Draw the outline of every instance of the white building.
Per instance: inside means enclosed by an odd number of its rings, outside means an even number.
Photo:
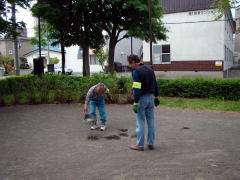
[[[220,21],[213,21],[216,17],[215,12],[211,7],[214,0],[200,0],[196,1],[192,0],[162,0],[162,3],[165,8],[165,13],[163,19],[164,22],[169,31],[167,34],[168,38],[166,41],[159,41],[155,44],[153,44],[153,66],[159,75],[167,77],[187,77],[200,76],[223,77],[225,76],[225,72],[233,65],[233,55],[234,49],[233,34],[235,31],[235,24],[232,18],[231,12],[227,13]],[[143,61],[147,63],[150,62],[149,43],[145,42],[143,44]]]
[[[32,67],[33,69],[33,59],[38,58],[39,56],[39,51],[40,50],[36,49],[34,50],[33,50],[23,55],[23,57],[25,57],[26,58],[28,63],[31,69]],[[60,51],[50,50],[49,51],[49,55],[51,58],[55,58],[55,57],[59,59],[60,61],[59,63],[61,63],[62,55],[61,57],[61,53]],[[41,52],[41,56],[46,58],[47,60],[48,54],[48,50],[46,49],[42,49]],[[46,64],[48,64],[48,62],[43,62]]]
[[[82,56],[82,52],[79,48],[79,46],[72,46],[66,48],[66,66],[69,68],[73,69],[73,72],[82,72],[83,61]],[[122,40],[118,43],[117,44],[115,48],[115,52],[114,61],[117,62],[121,63],[124,67],[128,65],[127,61],[127,57],[131,54],[131,38],[127,38]],[[96,73],[102,71],[103,71],[101,66],[99,64],[98,60],[95,55],[94,55],[92,50],[89,50],[89,54],[90,72],[92,73]],[[142,46],[142,41],[138,39],[134,38],[132,38],[132,53],[140,55]],[[107,42],[105,48],[104,46],[105,51],[108,47],[108,42]],[[125,32],[120,35],[120,36],[124,36]],[[105,65],[107,65],[107,61],[106,60]]]
[[[73,46],[65,48],[66,52],[66,67],[73,69],[73,72],[82,72],[83,70],[83,63],[82,52],[79,47],[80,46]],[[103,71],[97,60],[96,55],[95,57],[92,51],[93,50],[89,50],[89,55],[90,71],[91,73],[95,73],[98,72]]]

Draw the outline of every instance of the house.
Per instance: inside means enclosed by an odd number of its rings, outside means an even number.
[[[61,63],[62,58],[61,51],[56,49],[55,50],[53,49],[42,48],[41,51],[41,56],[44,57],[45,57],[46,61],[45,60],[44,64],[48,64],[49,62],[48,57],[54,58],[56,57],[61,61],[58,63]],[[37,48],[36,48],[32,49],[33,50],[26,52],[28,53],[23,54],[23,58],[24,57],[26,58],[28,63],[31,69],[32,67],[33,69],[33,59],[38,58],[39,56],[39,49]]]
[[[240,34],[238,33],[236,33],[235,38],[235,53],[234,64],[238,66],[240,65]],[[236,21],[236,29],[239,30],[240,26],[240,8],[237,8],[236,11],[235,15]]]
[[[4,38],[0,39],[0,55],[9,56],[15,57],[13,56],[15,56],[14,49],[14,41],[13,43],[12,39],[6,38],[7,39]],[[18,56],[21,57],[27,52],[29,52],[31,49],[32,51],[33,45],[31,45],[30,40],[26,37],[19,37],[18,40],[18,48],[19,46],[18,52]]]
[[[124,66],[128,65],[127,61],[127,57],[131,54],[131,43],[132,45],[132,52],[133,54],[137,54],[141,56],[142,52],[142,41],[138,39],[134,38],[129,38],[121,40],[116,46],[115,49],[114,61],[120,63]],[[72,46],[66,48],[66,66],[69,68],[73,69],[74,72],[82,72],[82,66],[83,62],[82,57],[82,52],[78,46]],[[98,61],[97,57],[94,55],[93,50],[89,49],[89,54],[90,72],[95,73],[102,71],[103,71],[101,66]],[[108,47],[108,43],[107,41],[105,48],[104,46],[105,52]],[[124,35],[124,31],[120,36],[120,37]],[[105,65],[107,65],[107,62],[105,62]]]
[[[69,47],[66,47],[66,57],[65,55],[66,61],[66,66],[71,69],[73,69],[73,72],[80,72],[80,74],[83,70],[83,63],[82,50],[78,47],[80,46],[73,46]],[[89,58],[90,68],[90,72],[94,73],[102,71],[102,70],[101,66],[100,66],[98,61],[92,50],[89,50]]]
[[[162,0],[162,4],[165,10],[163,21],[170,32],[167,33],[168,39],[165,41],[159,41],[155,44],[153,44],[153,66],[158,76],[171,78],[172,77],[193,77],[198,76],[217,77],[221,78],[226,77],[227,72],[233,63],[233,58],[234,46],[233,35],[235,31],[235,24],[233,20],[231,12],[226,13],[220,20],[214,21],[216,17],[215,11],[212,7],[214,0]],[[150,60],[150,47],[149,43],[143,41],[143,59],[144,63],[149,64]]]

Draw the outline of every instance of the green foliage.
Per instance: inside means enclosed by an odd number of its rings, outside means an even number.
[[[200,109],[221,110],[219,111],[240,111],[240,101],[227,101],[220,99],[211,99],[213,98],[207,99],[203,99],[205,98],[199,99],[195,99],[181,98],[177,98],[161,97],[160,100],[161,101],[160,106],[167,107],[177,108],[181,108]]]
[[[30,96],[28,92],[24,91],[21,92],[16,94],[16,98],[18,102],[18,103],[22,104],[29,103],[30,99]]]
[[[158,83],[160,88],[160,94],[163,96],[177,97],[194,98],[220,98],[226,100],[240,100],[240,79],[211,79],[206,78],[186,79],[183,78],[181,79],[168,80],[164,79],[158,79]]]
[[[14,102],[15,104],[15,96],[12,94],[11,94],[4,96],[3,99],[4,104],[9,105],[13,104]]]
[[[105,0],[101,1],[97,1],[98,5],[95,11],[97,16],[99,14],[101,15],[97,17],[101,28],[106,31],[109,39],[109,53],[108,62],[110,72],[114,72],[114,55],[116,44],[124,38],[133,37],[139,38],[146,41],[149,41],[149,6],[148,1],[138,0]],[[166,37],[167,30],[162,23],[163,9],[160,4],[159,0],[152,0],[151,10],[152,14],[152,39],[154,43],[158,40],[166,40],[167,36]],[[128,13],[132,11],[134,13]]]
[[[29,6],[29,0],[1,0],[0,3],[0,35],[4,33],[7,33],[9,35],[16,35],[20,33],[18,32],[16,32],[14,27],[19,30],[23,29],[24,26],[25,28],[25,24],[26,23],[22,22],[13,23],[12,18],[7,18],[7,12],[9,12],[11,8],[11,6],[10,4],[14,2],[17,6],[19,6],[23,8],[25,8]]]
[[[60,60],[56,57],[52,58],[50,58],[49,63],[50,64],[58,64]]]
[[[41,26],[41,45],[45,47],[50,44],[48,35],[47,31],[46,26]],[[34,45],[39,45],[39,31],[38,26],[34,26],[34,37],[31,37],[30,40],[31,44]]]
[[[80,102],[84,102],[85,97],[90,87],[101,82],[107,85],[110,91],[106,97],[108,103],[117,103],[121,104],[128,103],[132,103],[133,96],[132,91],[132,78],[128,77],[120,76],[117,74],[109,74],[101,73],[99,74],[95,74],[89,77],[79,77],[50,74],[45,74],[41,76],[36,76],[32,75],[12,77],[0,80],[0,98],[1,104],[8,104],[17,102],[20,103],[25,103],[27,102],[35,104],[42,103],[61,103]],[[230,100],[239,101],[240,99],[240,79],[219,79],[198,78],[194,79],[157,79],[158,82],[161,96],[179,97],[188,98],[211,98],[218,99],[222,101]],[[180,99],[175,102],[175,104],[181,105],[183,100]]]
[[[101,47],[100,49],[96,49],[94,52],[95,55],[98,59],[99,64],[101,65],[103,71],[104,73],[104,64],[107,59],[109,55],[109,50],[107,49],[105,53],[104,51]]]

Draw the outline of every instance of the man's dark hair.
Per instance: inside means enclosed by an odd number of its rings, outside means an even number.
[[[136,55],[132,55],[128,56],[128,61],[131,65],[133,63],[131,62],[139,63],[140,61],[139,57]]]

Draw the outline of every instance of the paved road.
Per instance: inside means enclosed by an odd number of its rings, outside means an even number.
[[[154,151],[146,150],[143,152],[136,152],[129,149],[128,146],[134,144],[135,140],[131,135],[134,134],[135,124],[134,115],[131,111],[131,106],[127,105],[108,105],[107,110],[109,123],[107,132],[94,131],[90,131],[88,125],[82,122],[82,106],[78,104],[71,104],[67,105],[26,105],[6,107],[0,107],[0,180],[57,180],[106,179],[140,179],[144,180],[149,179],[178,180],[202,180],[206,179],[217,180],[240,180],[240,113],[175,109],[163,108],[158,108],[156,114],[156,125],[157,129],[156,144],[156,148]],[[121,136],[119,140],[110,140],[103,138],[110,135],[119,135],[120,131],[117,129],[128,129],[127,133],[129,137]],[[90,139],[86,138],[91,135]],[[91,140],[96,138],[100,139]]]

